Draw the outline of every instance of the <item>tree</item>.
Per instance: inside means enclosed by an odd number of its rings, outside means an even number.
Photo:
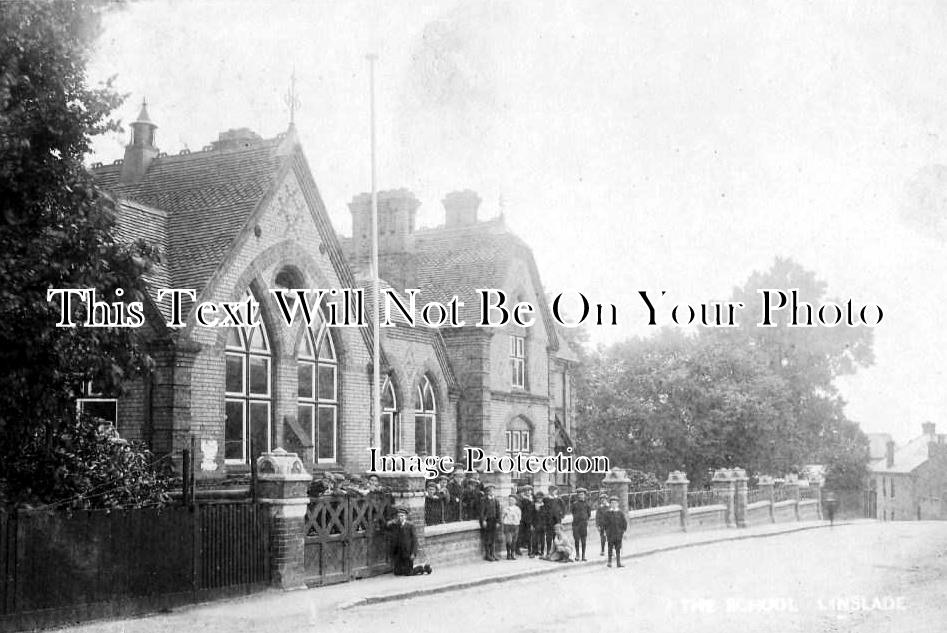
[[[802,457],[828,465],[831,472],[836,459],[843,460],[835,467],[865,471],[868,459],[867,438],[844,414],[844,403],[834,382],[838,376],[847,375],[873,364],[873,330],[866,327],[790,327],[793,317],[790,304],[784,309],[771,311],[774,327],[757,327],[756,319],[741,323],[740,329],[712,333],[725,338],[731,345],[750,345],[765,358],[773,372],[783,378],[788,389],[787,396],[792,409],[791,424],[784,438],[783,462],[787,468],[802,466]],[[827,285],[814,274],[790,259],[778,258],[767,272],[752,274],[744,286],[734,290],[732,300],[745,302],[748,315],[763,315],[763,289],[780,290],[788,296],[793,288],[797,291],[800,320],[807,317],[806,303],[811,305],[814,314],[822,304],[842,302],[827,297]]]
[[[650,470],[661,476],[674,469],[685,469],[694,487],[703,484],[714,468],[740,466],[752,474],[797,472],[808,463],[828,464],[830,471],[853,479],[867,461],[864,434],[844,416],[844,404],[833,382],[835,377],[872,362],[870,330],[852,328],[819,330],[815,328],[793,329],[783,316],[775,328],[757,328],[755,320],[737,329],[705,329],[694,335],[666,329],[649,339],[633,339],[590,354],[583,370],[587,377],[578,392],[580,428],[577,434],[586,449],[608,455],[616,465]],[[749,313],[760,310],[757,288],[799,288],[809,302],[824,301],[825,285],[792,261],[779,260],[767,274],[754,274],[743,288],[735,291],[734,299],[748,304]]]
[[[24,0],[0,3],[0,245],[0,401],[0,479],[6,480],[7,493],[15,501],[39,501],[36,491],[56,497],[56,487],[38,486],[27,490],[18,485],[25,456],[37,464],[54,464],[54,455],[80,433],[75,424],[90,426],[95,422],[75,417],[75,399],[90,380],[101,390],[111,390],[149,365],[132,329],[90,328],[57,328],[59,305],[46,299],[48,288],[93,288],[101,298],[112,302],[121,288],[124,301],[140,300],[145,294],[142,277],[159,258],[156,250],[143,242],[120,244],[113,239],[115,203],[97,189],[82,163],[92,136],[117,126],[109,114],[122,101],[109,84],[93,89],[87,88],[85,70],[90,49],[99,31],[101,12],[109,4],[103,0]],[[90,458],[108,461],[111,451],[103,449]],[[56,473],[31,471],[32,475],[56,480]]]
[[[773,468],[774,455],[770,447],[787,412],[782,383],[750,349],[724,345],[717,339],[683,335],[679,330],[666,329],[651,339],[637,339],[613,346],[592,357],[588,365],[591,389],[581,395],[581,419],[585,420],[580,432],[583,440],[610,457],[618,465],[652,471],[662,478],[671,470],[684,469],[695,486],[701,485],[713,468],[741,466],[752,471],[763,471]]]

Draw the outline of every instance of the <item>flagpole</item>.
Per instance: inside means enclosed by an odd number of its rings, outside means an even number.
[[[380,423],[381,382],[380,375],[380,293],[378,243],[378,222],[376,164],[375,76],[374,72],[377,55],[373,53],[366,56],[369,63],[370,89],[371,189],[371,221],[372,225],[371,254],[371,266],[373,291],[373,324],[374,334],[373,338],[372,409],[370,446],[384,448],[379,446],[381,434]]]

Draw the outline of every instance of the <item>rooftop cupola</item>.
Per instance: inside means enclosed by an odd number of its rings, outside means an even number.
[[[158,150],[155,144],[155,132],[157,125],[152,122],[147,111],[147,102],[143,100],[141,108],[137,118],[131,125],[132,131],[130,143],[126,147],[122,170],[121,182],[126,183],[133,183],[138,181],[143,177],[152,161],[158,155]]]

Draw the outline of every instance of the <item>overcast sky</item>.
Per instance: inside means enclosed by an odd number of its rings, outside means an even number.
[[[482,195],[481,218],[495,217],[503,206],[508,225],[532,245],[547,292],[578,289],[594,301],[618,305],[619,327],[591,327],[593,341],[606,343],[649,331],[637,290],[667,291],[670,305],[725,298],[755,270],[768,269],[777,255],[792,257],[828,283],[831,296],[882,305],[886,317],[875,332],[876,365],[842,381],[849,416],[869,432],[891,432],[900,441],[919,434],[921,421],[932,420],[947,433],[944,362],[947,335],[937,316],[947,304],[944,251],[947,235],[947,5],[930,2],[746,2],[742,3],[646,2],[176,2],[143,0],[110,15],[90,73],[94,81],[116,74],[118,89],[132,94],[120,114],[129,123],[147,96],[161,151],[198,150],[228,128],[249,127],[267,138],[287,129],[289,115],[283,100],[294,65],[300,101],[296,127],[333,221],[343,234],[351,232],[347,204],[356,193],[370,189],[367,52],[376,51],[380,188],[408,187],[420,198],[419,224],[432,226],[443,222],[442,197],[449,191],[471,187]],[[97,142],[95,161],[121,158],[126,137],[115,135]]]

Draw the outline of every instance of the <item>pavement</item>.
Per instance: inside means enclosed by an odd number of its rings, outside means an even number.
[[[587,562],[557,563],[523,557],[513,561],[501,560],[497,562],[479,561],[436,568],[430,576],[398,577],[388,574],[336,585],[291,591],[272,590],[248,596],[177,608],[172,611],[133,618],[83,624],[59,629],[79,633],[104,632],[117,633],[178,633],[199,628],[203,631],[234,631],[269,630],[273,623],[273,614],[279,614],[280,621],[313,624],[335,617],[342,612],[384,603],[402,603],[412,599],[537,576],[605,566],[606,558],[599,555],[597,534],[593,536]],[[773,524],[742,529],[724,529],[636,536],[625,540],[623,562],[666,552],[746,539],[757,539],[830,528],[826,521]],[[836,522],[836,527],[865,521]]]
[[[608,558],[598,555],[598,535],[591,534],[586,562],[557,563],[524,556],[512,562],[502,558],[497,562],[481,561],[442,567],[430,575],[406,578],[385,575],[324,589],[354,590],[355,596],[337,603],[337,608],[346,609],[366,605],[405,600],[422,596],[466,589],[477,586],[509,581],[538,575],[560,573],[567,567],[580,568],[590,566],[603,566]],[[623,544],[623,561],[670,551],[722,542],[766,537],[830,527],[827,521],[773,524],[743,529],[725,529],[638,536],[627,538]],[[836,522],[837,527],[852,522]]]

